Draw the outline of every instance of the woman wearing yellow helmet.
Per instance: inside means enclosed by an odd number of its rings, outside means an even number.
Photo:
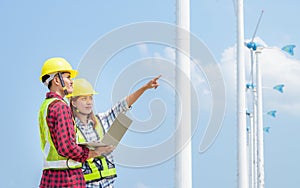
[[[74,80],[74,88],[73,93],[67,96],[70,100],[70,104],[75,120],[77,128],[77,138],[78,142],[89,142],[99,140],[107,131],[116,117],[120,113],[125,113],[134,102],[147,90],[153,88],[157,88],[160,84],[156,81],[161,77],[159,76],[150,81],[139,89],[116,104],[111,109],[104,113],[99,113],[95,115],[93,112],[93,95],[97,94],[94,90],[90,83],[83,79],[78,79]],[[113,188],[114,180],[115,182],[116,172],[112,154],[103,156],[97,157],[88,160],[84,162],[82,168],[87,188]],[[102,148],[105,150],[114,150],[109,146],[107,146]]]

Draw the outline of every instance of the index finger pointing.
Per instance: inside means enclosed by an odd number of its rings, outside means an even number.
[[[160,75],[156,77],[152,80],[156,81],[162,76]]]

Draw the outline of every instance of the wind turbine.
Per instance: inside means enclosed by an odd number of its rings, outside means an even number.
[[[250,42],[245,42],[245,46],[250,50],[251,59],[251,63],[250,84],[248,83],[245,88],[252,90],[252,112],[249,116],[250,120],[250,130],[248,134],[250,134],[249,139],[249,151],[248,149],[249,160],[250,184],[251,188],[264,188],[264,157],[263,138],[263,134],[264,128],[263,130],[262,95],[262,80],[260,67],[259,60],[259,54],[261,53],[261,49],[258,46],[254,41],[261,19],[263,15],[264,11],[262,10],[255,29],[254,33]],[[254,62],[254,53],[255,55],[256,62]]]
[[[253,36],[251,42],[245,42],[245,46],[249,48],[251,55],[251,76],[250,83],[246,83],[246,89],[252,91],[252,108],[253,112],[247,112],[247,114],[250,118],[250,129],[248,130],[250,135],[249,138],[249,146],[250,166],[249,171],[250,169],[251,180],[250,182],[251,188],[264,188],[265,183],[264,176],[264,132],[269,133],[271,127],[263,127],[263,112],[262,89],[262,80],[261,67],[259,61],[259,57],[262,52],[262,50],[266,48],[254,42],[255,36],[264,11],[262,11],[260,16]],[[287,45],[280,49],[292,55],[294,55],[293,49],[297,46],[293,45]],[[284,84],[279,84],[271,88],[281,93],[283,93]],[[272,117],[276,117],[277,110],[273,110],[266,113]],[[255,58],[253,57],[255,53]]]

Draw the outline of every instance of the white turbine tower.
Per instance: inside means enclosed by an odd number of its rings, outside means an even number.
[[[262,94],[262,82],[261,67],[259,63],[259,55],[262,49],[261,47],[257,47],[256,43],[252,42],[247,43],[247,47],[250,47],[251,57],[251,64],[253,64],[254,60],[252,55],[255,51],[255,72],[252,65],[251,77],[252,77],[251,83],[249,85],[252,92],[252,113],[248,113],[250,120],[250,128],[249,132],[250,136],[249,143],[249,161],[250,167],[249,169],[251,180],[250,182],[251,188],[264,188],[264,148],[263,143],[264,145],[263,132],[263,117]],[[255,81],[253,80],[255,76]]]
[[[243,0],[237,0],[237,127],[238,133],[237,131],[238,137],[238,188],[248,188],[249,186],[248,166],[247,151],[247,136],[246,129],[247,131],[246,122],[246,107],[245,84],[245,67],[244,44],[244,21]]]
[[[176,86],[178,94],[176,100],[176,122],[178,122],[178,131],[179,133],[176,139],[176,150],[178,153],[175,158],[175,177],[176,175],[175,186],[177,188],[192,188],[192,168],[191,145],[191,103],[190,80],[190,35],[188,34],[190,30],[190,0],[177,0],[177,27],[182,28],[177,30],[176,35],[177,54],[176,55],[177,70],[176,72]],[[184,54],[177,49],[184,49],[185,53]],[[185,31],[181,30],[182,29],[186,30]]]
[[[249,158],[250,164],[249,168],[251,177],[250,182],[251,188],[264,188],[264,153],[263,142],[264,144],[263,137],[263,120],[262,97],[262,79],[259,61],[259,54],[261,54],[262,47],[258,47],[254,41],[256,33],[262,17],[264,11],[262,11],[257,24],[251,41],[244,44],[250,49],[251,57],[251,81],[250,85],[251,85],[250,89],[252,90],[252,105],[253,111],[250,116],[250,136],[249,143],[250,141]],[[254,52],[255,56],[256,63],[254,64]]]
[[[257,160],[258,166],[258,175],[257,173],[258,179],[258,188],[264,188],[264,149],[263,144],[264,146],[263,131],[263,116],[262,97],[262,78],[260,66],[259,61],[259,55],[261,52],[259,48],[258,48],[255,53],[256,53],[256,72],[257,92],[257,102],[256,100],[257,108],[257,136],[258,156]]]

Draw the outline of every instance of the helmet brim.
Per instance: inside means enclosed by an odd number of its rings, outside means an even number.
[[[70,73],[70,77],[71,79],[75,78],[78,74],[78,71],[76,70],[61,70],[58,72],[69,72]],[[46,75],[42,75],[41,77],[40,75],[40,81],[42,81],[43,76],[44,76]],[[56,72],[51,72],[47,74],[52,74]]]

